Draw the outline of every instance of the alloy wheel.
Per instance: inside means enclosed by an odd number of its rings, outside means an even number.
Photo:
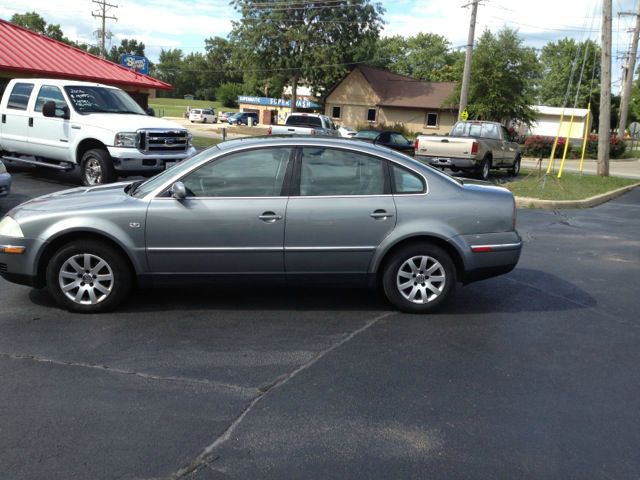
[[[396,277],[396,283],[398,290],[405,299],[416,304],[425,304],[433,301],[441,295],[446,285],[446,275],[445,270],[441,263],[433,257],[424,255],[418,255],[408,259],[399,267]]]
[[[94,254],[85,253],[74,255],[67,259],[62,265],[58,274],[58,281],[60,288],[66,297],[75,303],[81,305],[95,305],[105,300],[112,292],[114,285],[114,274],[112,269],[106,261]]]

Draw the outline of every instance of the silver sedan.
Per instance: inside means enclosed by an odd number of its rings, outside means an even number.
[[[0,274],[7,280],[38,288],[46,287],[61,306],[73,311],[96,312],[114,309],[137,286],[207,284],[237,281],[254,285],[273,280],[299,282],[307,280],[376,285],[381,285],[389,301],[404,312],[425,313],[441,305],[452,293],[458,282],[466,283],[511,271],[519,259],[522,243],[515,229],[516,211],[512,194],[503,188],[485,184],[464,183],[390,149],[349,139],[311,138],[259,138],[230,141],[204,151],[147,181],[71,189],[35,199],[14,208],[0,222]]]

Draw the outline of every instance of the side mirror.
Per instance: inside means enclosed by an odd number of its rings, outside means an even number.
[[[56,103],[52,101],[48,101],[43,104],[42,109],[43,116],[48,117],[55,117],[56,107]]]
[[[176,199],[179,200],[185,199],[187,195],[186,190],[186,188],[183,182],[179,181],[177,181],[171,186],[170,191],[171,196]]]

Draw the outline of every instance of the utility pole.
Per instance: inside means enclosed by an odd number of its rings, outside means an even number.
[[[102,21],[102,27],[100,31],[100,47],[101,57],[104,58],[106,57],[105,41],[106,33],[106,19],[112,19],[117,21],[117,18],[114,16],[108,16],[106,11],[110,8],[117,8],[117,5],[110,4],[105,1],[107,0],[92,0],[92,3],[96,3],[99,7],[99,10],[96,12],[92,12],[92,17],[100,17]]]
[[[602,44],[601,63],[601,88],[598,139],[598,148],[597,171],[597,176],[609,176],[610,131],[611,95],[611,51],[612,29],[612,0],[603,0],[602,21],[602,33],[601,40]]]
[[[619,125],[618,130],[618,138],[623,140],[627,119],[634,74],[640,28],[640,0],[638,3],[638,11],[636,14],[636,22],[633,34],[630,58],[628,57],[624,79],[621,101]]]
[[[471,65],[474,41],[477,12],[479,0],[472,0],[470,4],[465,5],[463,9],[470,5],[472,6],[471,16],[468,35],[462,84],[461,88],[458,121],[461,119],[462,112],[466,109],[467,105],[471,71]]]

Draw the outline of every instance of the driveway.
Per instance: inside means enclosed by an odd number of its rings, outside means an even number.
[[[525,241],[521,262],[511,274],[459,288],[450,303],[437,313],[423,317],[395,313],[380,295],[368,290],[294,288],[286,290],[261,285],[240,289],[140,291],[117,313],[105,315],[76,315],[57,309],[46,293],[0,281],[0,479],[267,479],[544,478],[637,479],[640,475],[640,408],[640,326],[638,286],[640,281],[640,188],[591,210],[519,211],[518,227]],[[33,195],[62,188],[53,180],[15,171],[12,196],[0,200],[0,212]]]

